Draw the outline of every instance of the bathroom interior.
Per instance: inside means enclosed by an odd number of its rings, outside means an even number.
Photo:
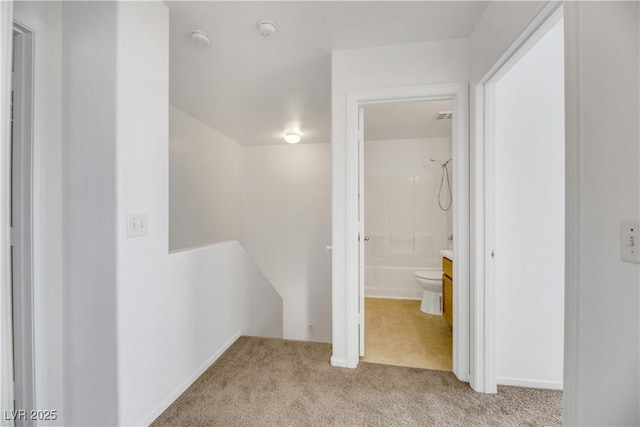
[[[364,107],[364,222],[365,238],[364,253],[365,289],[365,352],[361,360],[366,362],[447,371],[452,370],[452,356],[453,216],[453,205],[452,100],[429,101],[377,104]]]

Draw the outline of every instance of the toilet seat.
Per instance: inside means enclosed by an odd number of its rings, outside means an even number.
[[[428,280],[436,280],[441,281],[442,279],[442,271],[434,270],[427,270],[423,271],[416,271],[415,274],[416,277]]]

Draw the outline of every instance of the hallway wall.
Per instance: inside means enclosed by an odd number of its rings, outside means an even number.
[[[236,240],[242,242],[244,229],[243,217],[244,213],[245,162],[246,148],[235,141],[171,105],[169,112],[169,249],[174,250],[222,241]]]
[[[34,297],[36,305],[36,384],[38,409],[56,409],[59,425],[147,425],[240,334],[282,337],[282,300],[236,242],[168,254],[168,11],[162,2],[105,3],[69,2],[18,2],[16,17],[36,31],[35,137],[35,165],[41,167],[41,178],[36,181],[43,224],[41,249]],[[127,239],[125,231],[126,214],[145,213],[148,217],[148,236]]]
[[[62,312],[63,294],[62,265],[63,253],[61,249],[63,232],[62,228],[62,74],[62,4],[58,2],[14,2],[14,19],[33,30],[35,34],[33,113],[34,127],[33,140],[34,196],[33,203],[35,214],[33,218],[34,236],[34,257],[35,261],[33,278],[34,294],[34,323],[35,361],[36,401],[41,408],[62,409],[63,383]],[[51,425],[61,425],[61,419],[49,423]]]
[[[567,255],[567,260],[575,260],[577,269],[568,276],[568,283],[574,290],[570,315],[575,316],[575,329],[567,330],[567,346],[573,346],[574,360],[567,360],[565,369],[570,370],[570,376],[565,376],[565,385],[569,380],[575,385],[577,393],[565,393],[566,425],[640,425],[640,265],[620,260],[620,220],[640,218],[640,31],[640,4],[636,2],[607,2],[577,3],[567,2],[565,17],[567,24],[567,130],[569,166],[577,170],[577,182],[569,181],[567,230],[572,229]]]
[[[132,213],[147,213],[149,229],[146,237],[127,238],[124,232],[117,233],[118,274],[117,279],[118,425],[147,425],[194,380],[241,334],[282,337],[282,299],[237,243],[232,242],[169,254],[169,102],[168,98],[169,14],[166,5],[161,2],[120,2],[118,6],[116,42],[117,46],[117,109],[118,137],[116,142],[118,187],[118,202],[115,210],[119,230],[124,230],[126,215]]]
[[[567,175],[567,262],[565,319],[573,319],[574,326],[565,333],[564,425],[637,425],[640,419],[638,403],[639,399],[640,303],[638,284],[640,280],[639,265],[621,262],[619,250],[619,220],[640,217],[640,146],[638,76],[640,72],[639,45],[640,11],[636,2],[565,2],[565,32],[567,171],[578,176]],[[473,87],[543,8],[547,2],[498,2],[490,3],[471,36],[471,82]],[[475,111],[472,107],[471,122],[473,127]],[[475,93],[471,91],[473,107]]]
[[[175,250],[214,243],[221,240],[238,241],[283,298],[283,336],[288,339],[331,342],[331,321],[330,258],[325,246],[330,245],[330,144],[286,144],[258,146],[244,146],[178,109],[170,105],[169,165],[170,249]]]
[[[331,144],[303,144],[290,145],[284,143],[280,145],[246,147],[245,179],[244,244],[248,253],[282,296],[284,303],[284,337],[288,339],[331,342],[331,271],[330,254],[325,247],[331,244]]]
[[[347,367],[347,351],[348,345],[346,333],[348,321],[348,286],[347,267],[345,261],[348,248],[348,241],[346,237],[347,199],[347,167],[346,163],[347,143],[347,97],[349,92],[360,90],[435,84],[468,82],[469,60],[468,40],[464,39],[448,40],[364,49],[358,49],[332,52],[332,236],[333,252],[332,297],[334,301],[332,306],[333,348],[332,362]]]

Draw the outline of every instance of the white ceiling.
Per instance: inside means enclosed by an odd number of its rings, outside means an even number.
[[[170,11],[170,103],[244,145],[283,144],[282,137],[288,122],[300,122],[304,143],[330,142],[330,119],[330,51],[468,37],[486,6],[487,2],[336,2],[332,1],[320,2],[214,2],[166,1]],[[256,30],[256,23],[262,19],[272,20],[278,27],[278,34],[268,39],[261,37]],[[209,48],[200,48],[189,41],[189,33],[195,29],[203,30],[211,36],[212,42]]]
[[[439,112],[452,110],[452,100],[439,101],[410,102],[400,103],[389,103],[366,106],[364,112],[364,136],[366,141],[379,140],[424,138],[451,137],[452,128],[452,120],[448,119],[442,120],[434,120],[435,115]]]

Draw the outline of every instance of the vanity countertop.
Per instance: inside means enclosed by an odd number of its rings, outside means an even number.
[[[452,261],[453,261],[453,250],[447,249],[443,249],[439,251],[442,255],[444,257]]]

